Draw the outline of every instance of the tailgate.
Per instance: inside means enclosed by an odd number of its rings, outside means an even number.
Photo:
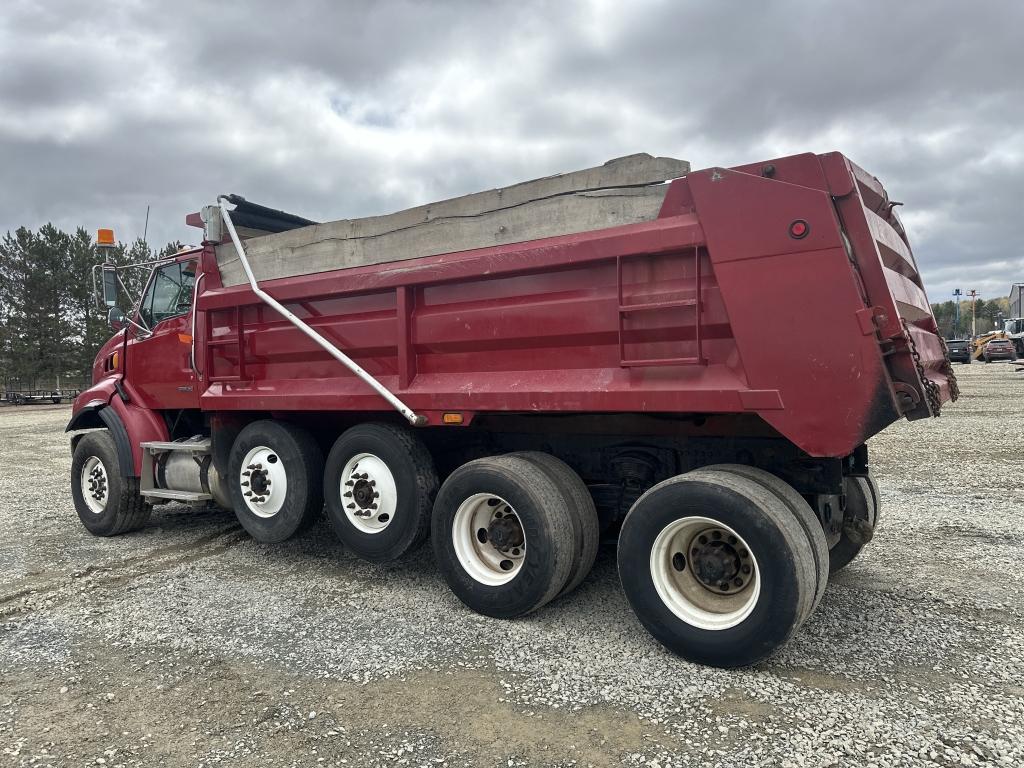
[[[905,231],[896,212],[897,203],[892,202],[879,181],[837,152],[820,157],[844,232],[849,242],[848,253],[860,277],[867,307],[862,321],[876,327],[893,386],[897,404],[908,419],[938,416],[943,403],[956,400],[959,393],[944,341],[939,332]]]

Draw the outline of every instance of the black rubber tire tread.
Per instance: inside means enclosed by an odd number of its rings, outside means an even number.
[[[846,488],[847,506],[844,514],[852,514],[856,517],[867,521],[874,530],[877,522],[877,510],[874,500],[877,489],[866,477],[846,477]],[[844,530],[839,540],[829,551],[829,569],[830,575],[837,573],[851,563],[860,553],[865,545],[856,543],[849,539]]]
[[[421,546],[429,534],[433,504],[440,484],[431,454],[416,434],[410,429],[386,423],[366,423],[351,427],[337,439],[328,456],[324,469],[324,491],[328,517],[337,536],[347,548],[362,559],[379,563],[392,562]],[[400,500],[393,519],[381,533],[369,534],[354,527],[345,512],[340,491],[340,476],[346,464],[353,455],[365,452],[374,454],[388,465],[395,480]]]
[[[88,531],[94,535],[103,537],[119,535],[142,528],[148,521],[153,506],[139,494],[139,478],[120,476],[116,444],[108,430],[97,430],[86,434],[78,442],[73,453],[71,473],[72,496],[78,516]],[[107,505],[99,515],[89,510],[82,495],[80,476],[83,465],[90,456],[95,456],[102,462],[106,471],[108,487]]]
[[[507,455],[477,459],[462,465],[445,480],[437,494],[432,515],[431,542],[439,569],[452,591],[466,606],[479,613],[497,618],[515,618],[539,609],[557,596],[568,581],[576,547],[573,535],[572,518],[564,493],[545,471],[536,464],[521,457]],[[452,542],[452,530],[456,513],[463,501],[476,493],[492,493],[502,498],[512,506],[523,525],[526,538],[527,553],[520,571],[513,580],[498,586],[485,585],[475,580],[461,565]]]
[[[652,487],[634,504],[623,523],[618,546],[618,570],[626,596],[636,616],[649,632],[668,649],[692,662],[727,668],[750,665],[770,655],[796,632],[813,601],[817,580],[810,543],[802,527],[780,498],[756,481],[726,472],[692,473],[674,477]],[[659,533],[673,521],[689,516],[709,516],[738,531],[758,560],[761,596],[749,615],[737,625],[723,630],[707,630],[692,626],[675,615],[658,594],[650,573],[650,552]]]
[[[510,455],[520,456],[537,464],[548,473],[564,493],[574,520],[574,536],[577,542],[577,547],[573,565],[568,581],[558,596],[567,595],[581,584],[592,569],[597,557],[600,541],[600,524],[593,498],[583,480],[566,462],[551,454],[539,451],[521,451]]]
[[[794,488],[779,477],[765,470],[747,465],[737,464],[708,465],[697,471],[724,471],[756,481],[767,488],[783,501],[804,529],[810,543],[817,575],[817,584],[810,612],[813,613],[825,593],[828,581],[830,562],[829,551],[823,527],[808,503]]]
[[[259,420],[249,424],[238,433],[229,455],[229,472],[226,479],[237,519],[250,536],[263,543],[280,543],[309,528],[316,520],[323,507],[322,481],[323,477],[323,455],[318,443],[308,431],[293,424],[271,420]],[[270,448],[283,458],[288,480],[288,490],[283,506],[272,518],[261,518],[251,512],[245,503],[239,481],[243,460],[251,449],[261,445]]]
[[[881,519],[881,513],[882,509],[880,492],[877,484],[873,478],[869,476],[862,478],[865,481],[869,490],[870,496],[873,503],[873,518],[871,522],[873,530],[877,530]]]

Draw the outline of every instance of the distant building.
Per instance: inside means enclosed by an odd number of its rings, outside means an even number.
[[[1008,299],[1009,301],[1009,318],[1024,318],[1024,312],[1022,312],[1022,294],[1024,294],[1024,283],[1014,283],[1011,287]]]

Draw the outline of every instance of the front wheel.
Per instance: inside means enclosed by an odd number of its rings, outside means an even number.
[[[654,486],[637,501],[623,523],[618,546],[619,576],[629,603],[645,628],[666,647],[690,661],[721,667],[748,666],[770,654],[794,634],[813,606],[818,580],[812,547],[801,525],[781,499],[755,480],[725,472],[709,472],[678,476]]]
[[[83,525],[92,535],[108,537],[128,532],[144,527],[152,508],[139,493],[139,479],[120,475],[116,445],[108,430],[98,430],[84,435],[78,442],[73,453],[71,473],[72,496],[77,513]]]

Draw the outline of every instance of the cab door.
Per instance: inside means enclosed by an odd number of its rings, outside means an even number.
[[[193,303],[197,264],[194,258],[161,266],[153,271],[138,309],[137,322],[150,333],[134,327],[130,330],[127,344],[125,376],[143,406],[154,409],[199,408],[199,394],[191,364],[192,342]]]

